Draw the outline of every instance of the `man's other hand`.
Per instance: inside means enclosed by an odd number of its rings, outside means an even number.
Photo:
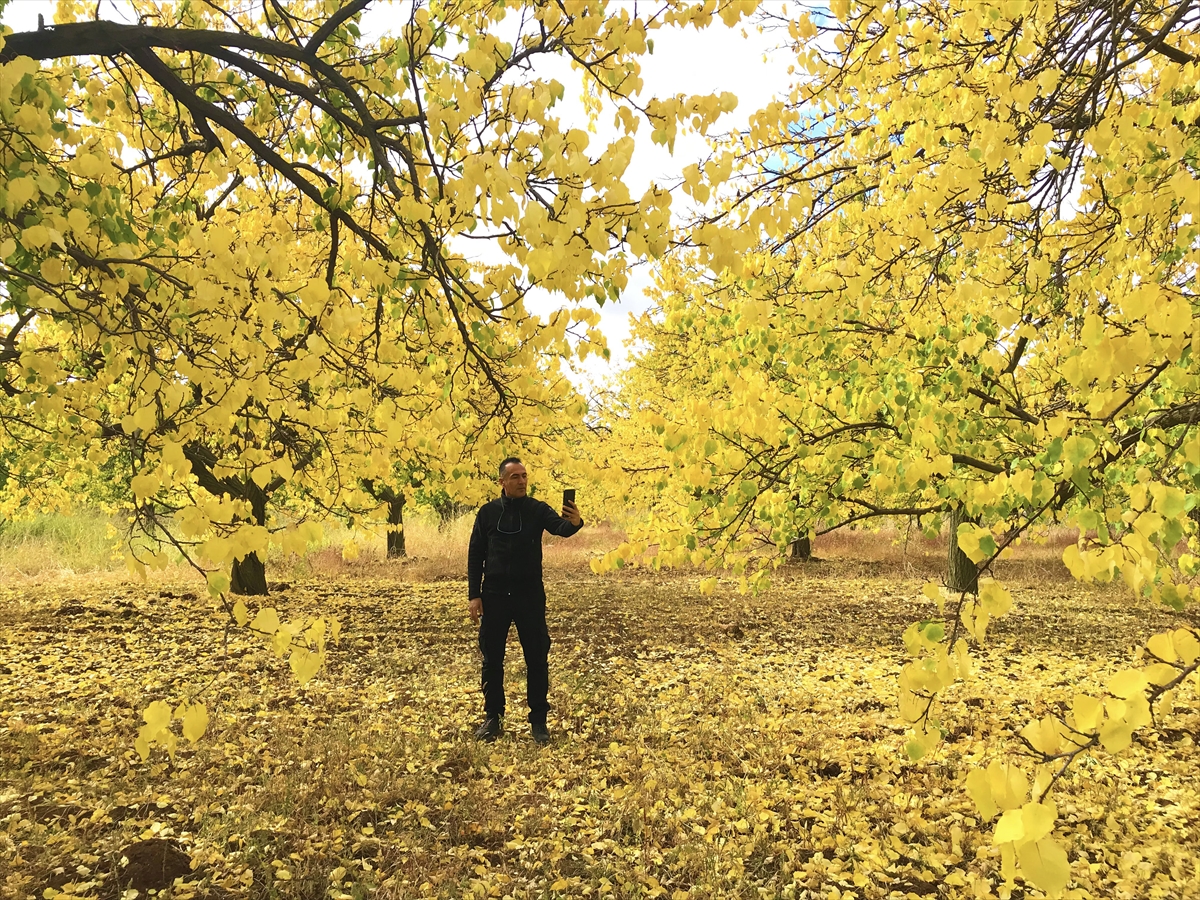
[[[581,516],[576,506],[573,502],[565,501],[562,508],[562,517],[575,526],[580,526],[582,522]]]
[[[469,614],[472,621],[473,625],[478,626],[483,612],[482,602],[481,598],[472,598],[469,602]]]

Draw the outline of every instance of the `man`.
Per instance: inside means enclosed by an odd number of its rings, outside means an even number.
[[[548,710],[548,654],[550,643],[546,619],[546,599],[542,576],[542,532],[546,531],[566,538],[580,531],[583,521],[574,503],[564,502],[561,517],[546,503],[527,496],[528,480],[526,469],[516,457],[508,457],[499,466],[500,497],[483,505],[476,516],[468,552],[469,613],[473,623],[479,626],[479,643],[482,653],[482,686],[485,704],[485,720],[475,733],[480,740],[493,741],[501,734],[505,703],[503,679],[506,643],[511,623],[515,622],[527,666],[527,698],[532,736],[536,743],[545,744],[550,739],[546,721]]]

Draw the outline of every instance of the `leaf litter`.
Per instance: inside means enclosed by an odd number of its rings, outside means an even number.
[[[1016,732],[1033,716],[1065,706],[1077,689],[1102,682],[1148,634],[1180,620],[1119,593],[1054,581],[1012,585],[1017,607],[978,653],[978,677],[953,689],[943,710],[944,742],[919,764],[906,761],[895,699],[904,625],[933,611],[916,580],[827,568],[791,578],[758,598],[738,596],[728,584],[703,597],[696,579],[680,576],[579,577],[550,583],[552,745],[536,748],[524,723],[524,671],[514,631],[509,643],[507,733],[494,745],[478,744],[470,736],[480,714],[477,654],[460,583],[415,584],[364,578],[290,585],[269,600],[285,618],[335,614],[344,628],[320,675],[301,689],[283,661],[245,631],[226,627],[207,599],[184,586],[157,588],[102,582],[0,588],[3,663],[0,674],[0,885],[9,897],[398,897],[971,897],[986,888],[1003,897],[1041,896],[1027,885],[1002,883],[999,853],[980,831],[962,782],[965,771],[1014,748]],[[1101,754],[1071,770],[1055,793],[1073,878],[1069,897],[1200,898],[1196,845],[1200,845],[1200,716],[1193,686],[1168,720],[1117,758]],[[174,705],[199,693],[212,717],[204,740],[143,762],[133,747],[141,710],[157,699]]]

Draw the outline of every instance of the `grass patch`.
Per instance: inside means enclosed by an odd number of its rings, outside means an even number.
[[[38,577],[92,573],[111,570],[120,564],[119,542],[111,516],[95,509],[85,508],[70,514],[56,513],[40,514],[28,519],[0,520],[0,577]]]

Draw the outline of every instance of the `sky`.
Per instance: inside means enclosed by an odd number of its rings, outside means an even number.
[[[643,78],[647,91],[660,95],[733,92],[739,100],[736,110],[723,116],[711,131],[715,133],[743,128],[753,113],[767,104],[774,95],[785,91],[790,81],[788,54],[774,51],[780,37],[762,34],[746,22],[730,30],[717,19],[706,30],[663,28],[654,34],[655,52],[642,58]],[[684,167],[704,157],[706,150],[705,140],[697,135],[680,135],[672,153],[648,140],[649,130],[643,123],[626,177],[632,197],[640,196],[653,180],[661,185],[677,183]],[[598,385],[612,369],[626,365],[628,357],[624,344],[629,334],[629,315],[643,312],[651,305],[644,295],[650,283],[650,269],[645,264],[637,268],[620,302],[606,304],[601,311],[601,328],[607,337],[612,357],[609,364],[593,356],[582,368],[581,385]],[[15,31],[36,30],[39,12],[48,24],[53,21],[54,4],[51,0],[11,0],[0,15],[1,22]],[[580,81],[565,62],[555,61],[537,72],[557,78],[568,87],[559,114],[562,119],[586,128],[586,116],[579,98]],[[391,3],[382,0],[365,15],[363,33],[387,31],[394,16]],[[592,147],[603,146],[617,135],[611,129],[611,115],[602,117]],[[125,22],[119,3],[102,0],[100,18]],[[531,311],[544,314],[559,304],[551,295],[530,298]],[[674,203],[676,209],[686,208],[688,198],[678,193]],[[783,5],[777,0],[772,0],[770,7]]]

